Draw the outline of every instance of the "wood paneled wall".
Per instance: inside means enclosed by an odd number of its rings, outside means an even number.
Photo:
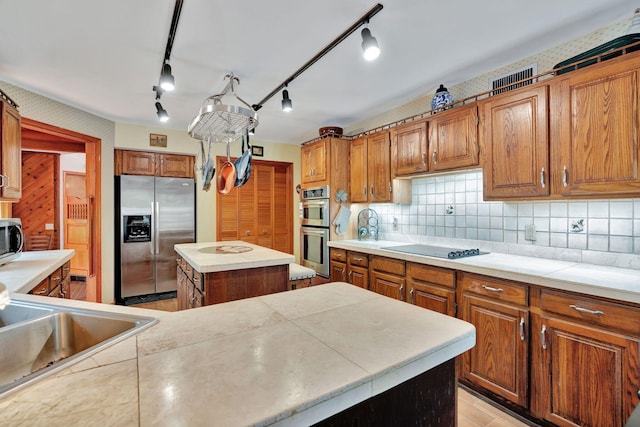
[[[58,176],[59,164],[59,154],[51,153],[22,151],[22,199],[13,205],[13,216],[22,219],[23,231],[25,235],[52,234],[52,249],[60,249],[59,224],[59,180]],[[54,224],[54,230],[45,230],[45,223]]]

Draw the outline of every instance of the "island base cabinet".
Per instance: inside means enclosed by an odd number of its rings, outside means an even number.
[[[315,426],[417,426],[448,427],[458,425],[456,421],[456,404],[457,388],[456,381],[455,358],[396,386],[384,392],[340,412],[314,425]]]
[[[622,427],[639,401],[640,377],[638,370],[640,341],[601,329],[584,326],[550,317],[532,315],[532,393],[531,410],[534,416],[549,421],[558,426],[577,426]]]
[[[204,292],[205,305],[209,305],[286,291],[288,290],[289,272],[288,264],[276,266],[206,273],[205,278],[205,294]]]

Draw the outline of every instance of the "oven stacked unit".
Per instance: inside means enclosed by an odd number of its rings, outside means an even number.
[[[329,252],[328,243],[330,236],[330,191],[329,186],[318,187],[303,189],[300,194],[301,198],[300,206],[301,224],[301,264],[314,270],[316,274],[325,277],[329,278]]]

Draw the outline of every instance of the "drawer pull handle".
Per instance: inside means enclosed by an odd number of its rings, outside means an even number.
[[[568,166],[564,165],[562,173],[562,182],[564,187],[567,187],[568,185],[568,172],[567,167]]]
[[[341,258],[342,256],[343,255],[339,253],[336,253],[333,255],[337,258]]]
[[[348,274],[348,282],[351,283],[352,283],[352,271],[350,270]]]
[[[363,259],[359,257],[354,257],[353,260],[358,262],[363,261]]]
[[[437,153],[438,152],[434,151],[432,153],[432,162],[434,165],[437,164]]]
[[[525,341],[524,330],[525,321],[523,317],[521,317],[519,325],[519,329],[520,337],[521,341]]]
[[[405,301],[404,290],[404,285],[401,285],[399,289],[399,298],[401,301]]]
[[[604,315],[604,312],[599,310],[592,310],[574,305],[573,304],[569,306],[569,307],[579,312],[584,313],[596,315]]]
[[[47,288],[43,288],[45,289],[42,289],[33,293],[36,295],[43,295],[48,293],[48,289]]]
[[[411,288],[409,294],[410,292],[410,300],[412,304],[415,304],[415,292],[414,288]]]
[[[546,327],[547,326],[543,325],[541,331],[541,337],[542,347],[545,351],[547,349],[546,340]]]
[[[544,188],[545,188],[545,169],[546,168],[542,167],[540,173],[540,179],[541,187]]]
[[[486,285],[482,285],[482,288],[488,291],[501,293],[505,291],[501,288],[499,288],[491,287]]]

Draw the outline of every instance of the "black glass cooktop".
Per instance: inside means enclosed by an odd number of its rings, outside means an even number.
[[[418,244],[414,244],[410,245],[406,245],[387,247],[380,248],[383,249],[406,253],[442,258],[453,259],[462,258],[479,255],[486,254],[489,252],[483,252],[478,249],[460,249],[445,247],[434,246]]]

